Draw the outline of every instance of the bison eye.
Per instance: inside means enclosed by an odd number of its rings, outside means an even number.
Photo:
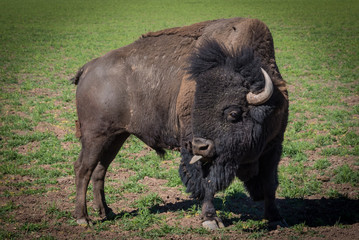
[[[242,112],[239,108],[235,107],[231,107],[229,108],[224,111],[225,113],[226,118],[228,122],[235,123],[239,121],[240,121],[240,120],[242,116]]]

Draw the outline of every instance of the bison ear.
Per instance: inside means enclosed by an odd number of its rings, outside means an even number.
[[[209,39],[203,41],[203,43],[197,49],[189,58],[189,67],[186,69],[193,79],[197,77],[204,72],[205,72],[216,67],[221,66],[225,64],[227,59],[230,55],[227,49],[221,44],[214,40],[207,40]]]

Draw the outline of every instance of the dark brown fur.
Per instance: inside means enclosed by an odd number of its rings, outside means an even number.
[[[199,23],[189,26],[164,30],[145,34],[134,43],[112,51],[101,57],[93,60],[83,66],[72,80],[77,86],[76,101],[79,123],[75,126],[80,126],[82,149],[79,157],[75,164],[76,184],[77,190],[75,215],[79,223],[88,223],[89,219],[86,207],[86,193],[90,178],[94,186],[94,203],[101,216],[112,216],[112,211],[106,204],[104,192],[104,179],[108,167],[128,136],[132,134],[136,136],[159,153],[163,154],[165,149],[190,149],[193,136],[192,131],[192,113],[196,88],[196,82],[191,80],[187,72],[189,65],[188,57],[209,40],[214,40],[220,43],[227,49],[240,49],[244,46],[254,49],[254,55],[260,59],[261,64],[271,77],[275,87],[274,98],[280,98],[283,104],[276,111],[276,117],[283,126],[270,137],[275,139],[279,130],[281,136],[285,129],[288,106],[286,85],[280,74],[275,61],[273,42],[271,34],[265,24],[255,19],[234,18],[210,21]],[[218,219],[213,212],[213,191],[204,199],[203,212],[206,219]],[[270,214],[274,199],[270,199],[268,210],[266,214]],[[273,217],[266,217],[278,220],[279,216],[274,209]]]

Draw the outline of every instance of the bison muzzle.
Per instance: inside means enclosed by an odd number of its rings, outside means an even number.
[[[114,214],[106,203],[104,189],[105,174],[109,166],[125,141],[132,133],[163,156],[165,149],[179,150],[182,157],[179,168],[181,178],[191,196],[202,201],[202,225],[209,229],[216,229],[224,226],[220,218],[218,218],[213,204],[214,194],[227,188],[236,176],[242,181],[253,200],[264,200],[264,217],[273,225],[286,226],[275,204],[275,193],[278,185],[277,170],[282,150],[282,144],[288,116],[288,97],[285,82],[282,78],[276,64],[272,36],[265,24],[256,19],[235,18],[203,22],[188,26],[147,33],[134,43],[112,51],[84,65],[72,80],[77,85],[76,100],[78,119],[77,126],[82,146],[78,160],[74,163],[76,178],[76,201],[75,216],[79,224],[90,224],[86,203],[86,193],[90,179],[93,184],[94,204],[102,217],[110,218]]]

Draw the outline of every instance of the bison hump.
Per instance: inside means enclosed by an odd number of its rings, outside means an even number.
[[[149,32],[141,36],[141,40],[143,38],[158,37],[168,35],[175,35],[197,39],[202,36],[204,28],[216,20],[209,20],[211,21],[207,21],[194,24],[188,26],[171,28],[158,31],[154,32]]]

